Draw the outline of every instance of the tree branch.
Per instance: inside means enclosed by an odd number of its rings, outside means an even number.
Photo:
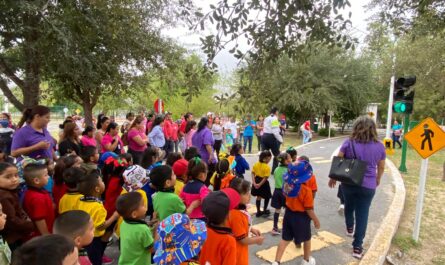
[[[7,85],[6,81],[2,78],[0,76],[0,89],[1,89],[3,93],[15,107],[21,111],[23,111],[25,108],[24,104],[19,101],[14,95]]]
[[[25,88],[25,84],[24,81],[17,77],[12,69],[8,67],[8,66],[4,59],[0,57],[0,71],[3,73],[10,79],[20,88],[23,90]]]

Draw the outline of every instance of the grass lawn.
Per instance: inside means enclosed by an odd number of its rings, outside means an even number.
[[[444,208],[445,194],[445,183],[442,179],[443,173],[443,164],[445,160],[445,150],[440,151],[429,158],[423,214],[421,224],[420,239],[418,243],[414,242],[412,238],[416,206],[416,202],[418,193],[419,172],[422,159],[414,149],[408,148],[407,163],[408,173],[402,174],[406,188],[406,198],[405,207],[399,228],[393,240],[390,253],[394,253],[399,250],[404,254],[398,264],[410,264],[441,265],[445,264],[445,237],[443,233],[445,232],[445,212]],[[389,158],[398,166],[400,165],[401,150],[397,149],[395,155]]]

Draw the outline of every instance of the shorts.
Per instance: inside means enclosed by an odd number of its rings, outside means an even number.
[[[294,241],[294,243],[298,245],[302,243],[311,239],[311,219],[306,212],[298,212],[292,211],[286,208],[283,221],[282,238],[284,241]]]
[[[280,209],[284,207],[285,207],[286,203],[284,193],[283,195],[282,189],[278,189],[276,188],[273,193],[272,198],[271,206],[276,209]]]
[[[258,189],[256,189],[252,184],[251,195],[254,196],[258,196],[264,199],[270,199],[272,195],[270,185],[268,180],[266,180],[262,186]],[[259,183],[265,178],[260,177],[255,177],[255,183]]]

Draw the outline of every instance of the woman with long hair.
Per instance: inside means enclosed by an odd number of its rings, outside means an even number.
[[[214,150],[215,149],[217,156],[218,158],[222,144],[223,138],[223,128],[221,124],[220,119],[219,117],[215,117],[213,121],[213,123],[211,129],[215,142],[213,146]]]
[[[101,153],[109,152],[113,152],[117,154],[121,154],[125,153],[123,142],[119,136],[118,124],[113,122],[108,125],[106,132],[103,138],[102,137],[101,148]]]
[[[152,125],[152,129],[148,136],[149,138],[150,144],[161,149],[163,149],[166,143],[164,134],[163,129],[164,121],[164,117],[162,116],[157,116],[154,120]]]
[[[353,185],[341,184],[345,205],[344,211],[347,235],[353,237],[353,257],[361,259],[363,255],[363,241],[366,233],[368,221],[369,210],[377,187],[380,183],[381,178],[384,172],[386,155],[385,148],[378,138],[375,121],[367,116],[361,116],[354,121],[352,134],[341,146],[338,156],[341,157],[358,159],[367,162],[367,169],[361,186]],[[329,179],[329,187],[334,188],[336,184],[336,180]]]
[[[60,144],[59,142],[59,150],[60,156],[63,156],[67,154],[74,154],[79,155],[80,153],[80,141],[79,137],[81,133],[79,127],[73,122],[69,122],[64,125],[63,139],[62,137]]]
[[[34,158],[44,158],[53,159],[54,155],[54,151],[55,141],[47,129],[48,124],[50,120],[50,109],[45,106],[37,105],[31,109],[27,109],[23,112],[23,116],[18,125],[19,130],[14,133],[11,148],[11,155],[17,158],[18,162],[22,160],[21,156],[24,155]],[[26,126],[22,126],[25,124],[26,122]]]
[[[102,140],[110,123],[110,119],[106,116],[103,114],[99,114],[98,117],[97,121],[96,128],[97,129],[95,137],[97,144],[97,146],[101,146]]]
[[[210,182],[210,177],[212,176],[215,169],[215,165],[218,160],[215,158],[213,146],[215,142],[212,133],[208,127],[208,122],[209,122],[207,117],[202,117],[198,124],[198,128],[196,132],[192,138],[192,145],[197,148],[198,148],[202,161],[207,164],[208,168],[208,176],[206,182],[208,186]]]
[[[128,153],[132,154],[134,164],[141,165],[142,159],[144,152],[147,148],[148,139],[144,132],[144,123],[143,125],[144,118],[141,116],[137,116],[133,121],[128,130],[127,136],[128,146]]]

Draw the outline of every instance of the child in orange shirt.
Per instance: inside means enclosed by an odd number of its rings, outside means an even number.
[[[306,184],[312,191],[313,197],[315,200],[316,193],[318,189],[318,187],[315,175],[313,173],[311,177],[307,182]],[[308,157],[303,155],[298,158],[299,161],[305,161],[309,163],[310,162]]]
[[[203,212],[208,221],[207,224],[207,239],[202,248],[199,260],[200,264],[223,265],[232,265],[236,264],[237,256],[237,250],[236,241],[232,234],[232,230],[227,225],[229,215],[229,211],[239,205],[240,199],[239,193],[230,188],[212,192],[203,200],[202,207]]]
[[[234,162],[236,166],[236,162],[234,161],[235,157],[233,156],[228,156],[230,157],[225,157],[220,159],[216,165],[216,168],[214,173],[210,181],[210,183],[213,187],[213,191],[216,191],[229,187],[230,182],[235,178],[235,176],[232,171]]]
[[[264,239],[259,230],[251,227],[251,218],[250,214],[246,211],[247,207],[245,206],[250,202],[251,194],[250,196],[251,183],[241,178],[236,178],[231,181],[230,186],[232,188],[238,192],[240,196],[240,203],[237,207],[229,212],[229,217],[228,224],[231,229],[234,236],[237,242],[237,265],[248,265],[249,263],[248,259],[249,255],[248,250],[248,246],[255,244],[260,245],[263,243]],[[248,237],[251,232],[255,237]]]
[[[315,259],[311,255],[311,227],[310,223],[313,219],[316,230],[320,228],[320,224],[318,218],[315,214],[313,208],[313,198],[311,189],[305,183],[311,178],[313,170],[310,164],[305,161],[299,161],[289,166],[289,172],[284,175],[284,179],[283,192],[286,198],[286,209],[283,222],[282,240],[279,243],[276,255],[275,262],[271,265],[276,265],[280,264],[281,259],[288,244],[293,240],[297,246],[303,243],[304,247],[304,255],[301,265],[316,265]]]

